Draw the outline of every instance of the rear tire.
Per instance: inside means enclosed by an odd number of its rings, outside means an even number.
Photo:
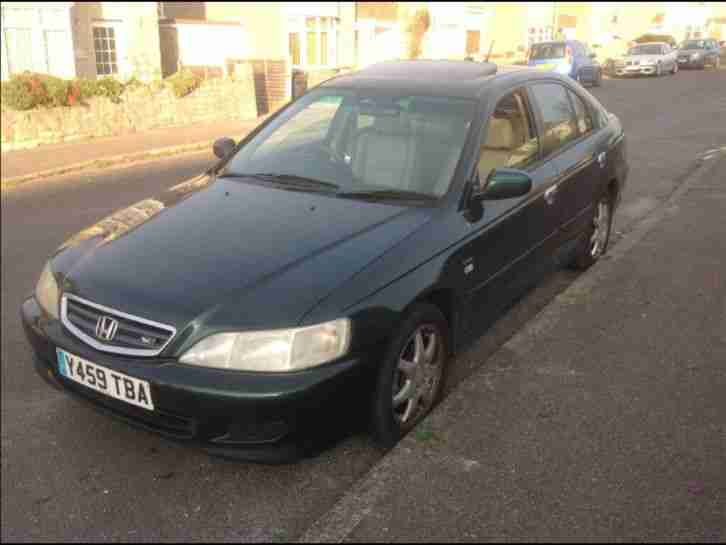
[[[370,431],[374,443],[384,449],[390,449],[407,433],[426,416],[439,400],[442,394],[449,348],[449,327],[444,316],[436,306],[426,303],[414,305],[390,344],[378,372],[374,394],[371,400]]]
[[[570,264],[570,268],[581,270],[586,270],[599,260],[606,253],[608,246],[612,227],[613,197],[609,194],[605,194],[594,204],[590,229],[587,230],[586,235],[577,248],[575,256]]]

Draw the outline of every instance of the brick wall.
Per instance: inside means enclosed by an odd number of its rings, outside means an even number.
[[[22,112],[3,109],[1,113],[2,151],[33,147],[39,144],[48,144],[131,133],[156,128],[190,125],[218,120],[253,119],[257,117],[257,107],[252,69],[248,67],[237,67],[233,78],[217,78],[206,81],[190,95],[179,99],[167,88],[155,92],[145,87],[124,92],[121,104],[115,104],[104,98],[93,98],[84,106],[32,110]]]

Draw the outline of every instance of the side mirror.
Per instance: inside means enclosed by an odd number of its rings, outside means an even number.
[[[474,193],[473,198],[477,200],[500,200],[521,197],[527,195],[531,190],[533,185],[532,180],[528,174],[520,170],[501,168],[497,168],[492,170],[488,177],[484,188],[480,191]]]
[[[213,151],[216,157],[223,159],[227,157],[235,150],[236,144],[234,140],[228,137],[224,137],[219,139],[214,142],[213,147]]]

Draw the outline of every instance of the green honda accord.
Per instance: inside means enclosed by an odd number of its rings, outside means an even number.
[[[365,413],[373,440],[384,449],[392,446],[430,411],[441,395],[448,363],[457,351],[481,333],[481,325],[505,311],[512,302],[556,266],[590,267],[607,249],[613,216],[627,178],[624,132],[618,119],[576,82],[554,73],[461,61],[400,61],[383,63],[328,80],[287,105],[239,143],[224,137],[213,146],[219,161],[205,173],[103,219],[66,241],[49,259],[21,312],[26,335],[34,350],[36,369],[50,384],[125,422],[201,447],[214,454],[258,461],[287,461],[310,452],[311,440],[330,428],[352,426],[352,415]]]

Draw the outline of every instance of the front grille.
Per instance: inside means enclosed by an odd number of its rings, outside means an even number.
[[[168,345],[176,332],[174,327],[130,315],[86,300],[70,294],[63,295],[61,307],[61,317],[64,324],[72,333],[86,343],[101,351],[132,356],[156,356]],[[104,317],[113,319],[117,324],[114,333],[110,339],[98,335],[98,324]]]

